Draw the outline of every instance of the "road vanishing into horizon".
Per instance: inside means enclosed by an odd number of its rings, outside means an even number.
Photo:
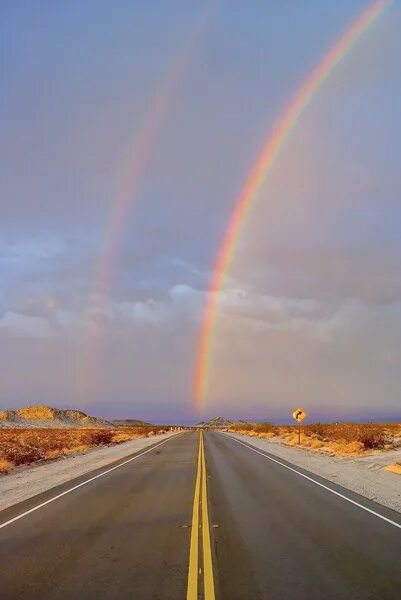
[[[291,599],[302,600],[398,600],[401,596],[401,515],[221,432],[190,431],[157,442],[148,449],[50,490],[0,513],[0,600],[84,600],[88,599],[179,600],[265,600]]]

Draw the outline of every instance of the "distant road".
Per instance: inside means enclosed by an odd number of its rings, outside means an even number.
[[[189,432],[171,438],[116,464],[80,478],[0,513],[0,599],[5,600],[108,599],[159,600],[204,598],[208,600],[299,599],[399,600],[401,587],[401,519],[400,515],[312,475],[281,461],[270,460],[268,455],[218,432],[206,432],[201,439],[199,432]]]

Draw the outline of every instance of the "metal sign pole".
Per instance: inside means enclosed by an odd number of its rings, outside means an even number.
[[[298,425],[298,445],[302,444],[301,443],[301,422],[299,422]]]

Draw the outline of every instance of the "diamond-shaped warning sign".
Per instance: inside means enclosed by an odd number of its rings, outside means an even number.
[[[301,422],[306,418],[307,414],[302,408],[298,408],[294,410],[292,414],[293,418],[298,422]]]

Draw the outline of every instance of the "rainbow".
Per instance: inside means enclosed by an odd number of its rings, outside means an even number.
[[[204,311],[198,346],[194,380],[194,409],[200,410],[203,404],[209,375],[214,333],[218,310],[219,292],[223,285],[224,278],[231,264],[244,227],[257,200],[263,185],[274,167],[279,155],[295,128],[301,116],[319,90],[337,66],[353,47],[358,40],[375,21],[392,0],[377,0],[361,13],[341,38],[329,51],[311,72],[275,125],[272,132],[268,137],[257,160],[251,169],[241,193],[237,199],[215,262],[207,300]]]
[[[194,29],[190,33],[183,49],[173,61],[155,96],[133,147],[127,169],[125,173],[110,216],[104,249],[100,257],[95,279],[95,289],[102,291],[107,291],[111,281],[114,268],[118,258],[123,231],[130,213],[134,195],[145,166],[150,156],[163,122],[175,95],[186,74],[191,59],[204,33],[209,16],[211,4],[197,19]]]
[[[124,231],[131,212],[135,193],[146,165],[148,161],[167,113],[178,90],[187,72],[192,57],[200,44],[217,4],[217,0],[211,0],[203,6],[178,55],[174,58],[153,99],[135,141],[108,219],[103,248],[96,267],[94,279],[91,289],[91,297],[95,298],[96,304],[104,305],[109,295],[113,275],[120,252]],[[94,382],[94,372],[99,343],[99,315],[91,309],[83,347],[81,374],[81,394],[84,399],[90,397]]]

